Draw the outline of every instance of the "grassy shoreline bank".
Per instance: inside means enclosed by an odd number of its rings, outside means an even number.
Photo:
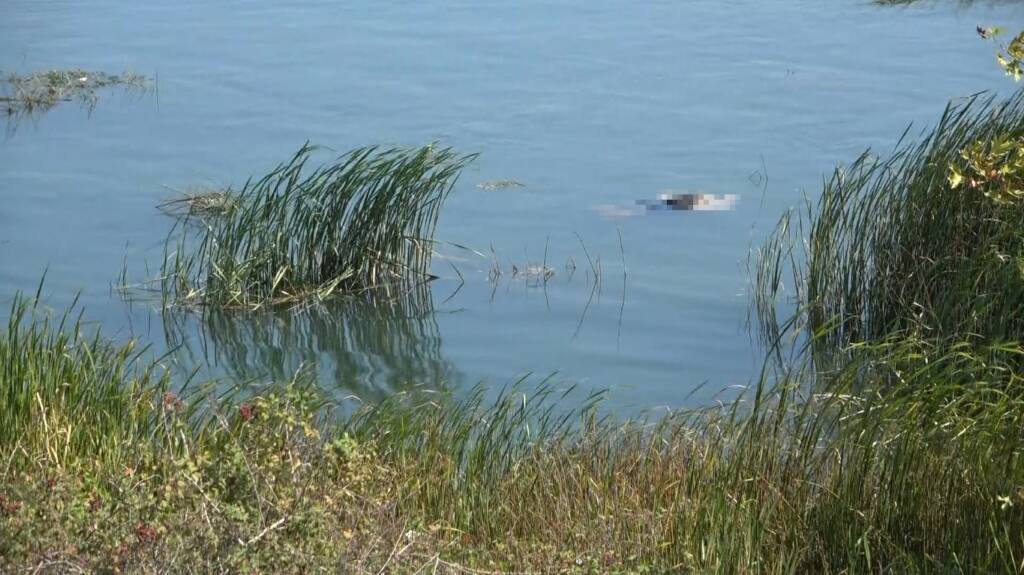
[[[1024,405],[1005,390],[1018,379],[1012,367],[1020,346],[949,354],[924,342],[894,341],[863,352],[868,361],[808,383],[798,373],[774,373],[733,406],[677,413],[654,421],[621,421],[599,415],[598,398],[580,398],[543,387],[530,392],[512,388],[492,402],[479,391],[462,400],[440,396],[430,403],[402,396],[339,418],[308,381],[292,380],[250,399],[172,392],[155,367],[138,362],[133,346],[114,348],[71,321],[48,322],[22,297],[6,333],[0,336],[5,427],[0,440],[0,570],[115,572],[407,572],[730,573],[1018,571],[1024,547],[1024,472],[1019,456]],[[900,393],[887,392],[893,372],[904,374]],[[820,391],[806,396],[807,383]]]

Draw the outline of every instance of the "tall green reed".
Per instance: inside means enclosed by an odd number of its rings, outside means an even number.
[[[997,202],[980,187],[952,185],[951,173],[971,171],[965,149],[978,144],[990,150],[998,142],[1024,136],[1024,93],[1020,92],[1003,102],[980,94],[949,106],[935,126],[917,141],[906,133],[891,155],[881,160],[867,152],[848,167],[839,167],[825,183],[821,197],[808,207],[805,215],[788,214],[756,257],[754,306],[762,336],[776,338],[777,317],[791,317],[778,311],[780,287],[787,282],[797,295],[787,309],[796,310],[797,326],[812,333],[824,332],[814,339],[816,350],[833,352],[863,341],[872,341],[892,333],[966,341],[977,338],[981,341],[1024,340],[1024,284],[1020,264],[1024,251],[1024,202]]]
[[[377,289],[398,294],[411,285],[429,279],[434,232],[441,207],[461,171],[475,156],[460,156],[450,149],[429,145],[414,149],[366,147],[349,152],[332,163],[306,168],[316,148],[305,144],[293,157],[257,181],[248,181],[239,191],[226,191],[226,199],[236,208],[223,217],[203,221],[195,238],[185,228],[177,242],[169,237],[163,265],[162,288],[165,300],[173,304],[252,308],[268,304]]]
[[[98,331],[88,333],[74,305],[56,316],[40,307],[38,298],[18,294],[14,299],[9,310],[6,332],[0,333],[0,450],[9,454],[21,449],[43,449],[55,459],[117,452],[122,441],[152,433],[155,423],[150,406],[160,404],[169,387],[167,377],[160,373],[156,364],[142,359],[145,349],[140,349],[134,341],[118,346],[101,337]]]
[[[605,559],[615,565],[641,564],[689,572],[928,572],[943,568],[1013,572],[1024,543],[1019,531],[1024,525],[1024,469],[1020,464],[1022,400],[1006,395],[1003,381],[979,380],[978,373],[990,374],[992,358],[1019,351],[993,348],[987,356],[948,352],[901,339],[884,342],[838,371],[808,383],[805,372],[766,376],[734,404],[625,421],[601,415],[600,397],[574,398],[548,385],[535,394],[510,389],[489,402],[479,390],[462,401],[406,404],[399,398],[366,408],[345,424],[345,429],[397,471],[398,513],[461,531],[476,545],[491,546],[500,541],[522,549],[547,545]],[[896,373],[910,391],[897,397],[885,391]],[[927,356],[927,370],[907,360]]]
[[[980,94],[949,106],[936,126],[916,139],[905,132],[890,157],[880,159],[866,152],[849,167],[839,167],[825,183],[821,197],[802,212],[788,212],[752,259],[754,328],[784,376],[773,396],[788,404],[789,421],[797,423],[780,437],[785,444],[796,442],[794,470],[814,478],[796,478],[812,487],[806,503],[813,512],[799,520],[818,542],[816,557],[800,559],[800,566],[829,571],[1020,572],[1022,547],[1020,502],[1024,496],[1024,467],[1021,462],[1024,397],[1021,386],[1024,280],[1020,264],[1024,249],[1024,206],[1016,198],[1020,187],[1019,151],[1014,147],[1024,132],[1024,91],[1004,101]],[[758,408],[742,424],[756,427]]]

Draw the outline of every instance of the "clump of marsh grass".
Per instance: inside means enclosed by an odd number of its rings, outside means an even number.
[[[116,75],[77,69],[71,70],[53,70],[25,75],[11,73],[0,78],[0,87],[4,88],[0,96],[0,105],[5,113],[9,116],[25,115],[48,110],[63,102],[78,101],[92,110],[98,100],[97,92],[103,88],[122,87],[127,89],[142,90],[150,89],[151,81],[143,75],[130,72]]]
[[[459,156],[451,149],[430,145],[412,149],[369,147],[353,150],[334,161],[317,167],[307,166],[316,148],[306,144],[289,160],[258,180],[249,180],[239,191],[228,190],[220,201],[234,207],[227,215],[205,221],[196,238],[186,232],[176,241],[169,236],[162,274],[162,293],[169,304],[252,308],[266,305],[376,289],[401,291],[412,284],[429,280],[433,237],[440,209],[463,167],[476,156]]]
[[[40,307],[38,295],[34,298],[20,295],[15,298],[9,310],[6,333],[0,333],[0,449],[8,453],[20,449],[45,449],[63,453],[108,454],[116,452],[122,440],[129,436],[150,433],[153,423],[144,409],[140,411],[140,399],[159,399],[169,388],[169,380],[140,358],[145,351],[132,342],[121,345],[112,344],[95,333],[87,333],[80,315],[74,315],[74,305],[62,314],[54,316]]]
[[[1021,188],[1020,155],[1008,149],[1024,135],[1024,91],[1005,101],[979,95],[949,106],[936,126],[917,141],[905,136],[890,157],[881,160],[866,153],[849,166],[838,168],[825,183],[822,194],[803,217],[787,215],[757,258],[754,303],[763,335],[772,333],[782,282],[795,289],[796,322],[809,333],[822,333],[813,340],[816,350],[829,353],[898,333],[916,337],[988,342],[1024,340],[1024,203],[1014,193]]]

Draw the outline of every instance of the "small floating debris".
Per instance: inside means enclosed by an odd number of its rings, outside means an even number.
[[[131,73],[117,75],[73,69],[71,70],[54,70],[25,75],[7,74],[0,77],[0,108],[9,116],[47,111],[62,102],[78,100],[92,109],[98,100],[96,90],[111,87],[123,87],[129,89],[148,89],[151,81],[143,75]]]
[[[616,218],[637,216],[649,212],[676,211],[726,211],[734,209],[740,199],[738,194],[725,194],[721,195],[702,193],[683,193],[667,192],[658,195],[654,200],[641,199],[636,201],[636,206],[598,205],[591,208],[603,217]]]
[[[552,267],[545,265],[528,265],[521,269],[514,265],[512,266],[512,277],[524,277],[528,279],[534,279],[547,280],[554,276],[556,272]]]
[[[493,191],[505,189],[525,187],[522,183],[515,180],[505,179],[486,181],[477,185],[477,187],[488,191]]]
[[[195,189],[181,193],[179,197],[168,200],[158,205],[158,209],[169,215],[177,217],[189,217],[212,218],[224,217],[230,215],[238,206],[237,200],[227,191]]]

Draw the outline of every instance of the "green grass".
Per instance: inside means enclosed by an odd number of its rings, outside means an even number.
[[[754,304],[763,335],[771,342],[778,324],[775,316],[787,318],[792,314],[775,309],[786,286],[801,330],[823,334],[814,341],[817,350],[828,354],[862,341],[873,341],[896,332],[920,338],[940,337],[957,341],[1024,341],[1024,278],[1020,264],[1024,255],[1024,203],[995,201],[989,184],[950,185],[951,165],[969,174],[968,161],[961,151],[978,142],[988,151],[996,139],[1012,140],[1024,136],[1024,92],[1002,103],[980,95],[949,107],[937,124],[918,139],[907,135],[887,158],[878,158],[867,152],[848,167],[839,167],[825,183],[822,195],[803,216],[787,215],[756,258]]]
[[[6,333],[0,336],[0,404],[0,445],[8,455],[19,450],[45,447],[45,451],[54,453],[75,452],[116,453],[118,439],[148,433],[151,424],[137,409],[136,398],[158,396],[166,389],[167,380],[139,361],[141,351],[133,341],[118,347],[94,333],[87,332],[79,317],[69,312],[56,316],[42,310],[35,299],[20,297],[11,305]]]
[[[1017,572],[1024,553],[1024,470],[1020,462],[1022,423],[1017,365],[1020,346],[953,346],[902,338],[861,345],[850,354],[861,359],[832,374],[768,371],[737,404],[625,421],[603,414],[600,397],[523,382],[494,397],[480,388],[459,399],[443,394],[400,394],[347,415],[337,411],[306,381],[281,382],[254,396],[211,397],[205,392],[171,393],[155,367],[138,362],[131,346],[119,348],[82,334],[79,322],[50,322],[21,297],[8,332],[0,336],[4,401],[0,406],[0,570],[160,572],[166,564],[201,572],[441,572],[697,573]]]
[[[362,148],[347,153],[332,163],[307,168],[315,148],[305,145],[293,157],[259,180],[250,180],[239,190],[225,192],[225,202],[235,207],[221,218],[207,219],[197,232],[187,229],[179,240],[169,236],[162,277],[164,300],[173,305],[255,308],[270,304],[325,298],[338,293],[354,293],[376,290],[398,294],[429,279],[434,231],[441,207],[462,169],[475,156],[458,156],[453,150],[430,145],[415,149]]]

